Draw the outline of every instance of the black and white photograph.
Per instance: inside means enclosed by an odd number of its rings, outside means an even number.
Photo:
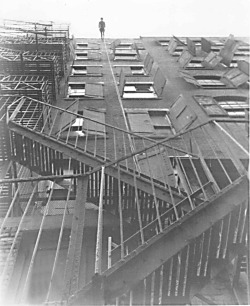
[[[0,5],[0,306],[137,306],[250,305],[249,236],[249,112],[250,0],[49,0],[1,0]]]

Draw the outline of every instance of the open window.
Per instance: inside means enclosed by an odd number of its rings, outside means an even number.
[[[126,82],[125,77],[123,70],[121,72],[119,82],[119,90],[122,97],[122,98],[127,99],[153,99],[158,98],[161,96],[166,83],[166,80],[159,68],[158,69],[154,77],[153,82]]]
[[[148,53],[144,61],[144,65],[114,65],[114,67],[116,70],[116,74],[120,75],[122,69],[126,76],[133,75],[147,75],[151,72],[154,60],[153,59]]]
[[[97,83],[74,82],[73,82],[69,82],[68,85],[68,98],[86,98],[84,97],[91,98],[96,98],[101,99],[104,97],[103,88],[103,84]]]
[[[76,76],[82,75],[97,76],[102,76],[102,66],[94,66],[84,65],[75,63],[71,66],[72,68],[71,75]]]
[[[116,74],[120,75],[122,69],[126,76],[137,75],[146,75],[146,72],[143,65],[114,65],[113,67],[115,68],[116,72]]]
[[[101,53],[92,51],[75,51],[75,60],[91,60],[100,61],[101,59]]]
[[[209,116],[227,116],[227,112],[221,108],[211,96],[197,95],[193,97],[195,98],[195,99],[202,108],[207,114]]]
[[[245,118],[246,113],[249,109],[249,101],[247,97],[241,96],[216,96],[214,97],[201,95],[197,95],[193,97],[205,111],[209,116],[215,117],[224,116],[234,118]]]
[[[126,115],[128,120],[129,126],[132,132],[150,136],[151,137],[166,137],[174,135],[175,132],[172,126],[168,116],[168,109],[126,109]]]
[[[76,45],[76,49],[87,49],[96,50],[100,49],[99,44],[97,43],[81,42],[77,42]]]
[[[158,42],[158,44],[164,47],[167,47],[169,45],[170,39],[160,39],[156,41]]]
[[[139,59],[139,58],[138,54],[136,50],[119,49],[115,48],[114,51],[114,61],[138,61]]]
[[[218,96],[214,97],[214,99],[221,108],[223,108],[224,112],[225,110],[229,116],[233,118],[245,118],[246,114],[246,112],[249,112],[249,100],[247,97],[241,96]]]
[[[229,86],[228,84],[225,84],[221,78],[221,75],[213,74],[206,75],[202,74],[198,75],[192,75],[187,72],[183,71],[179,73],[181,74],[181,75],[185,80],[185,81],[199,87],[210,89],[230,88],[233,86]]]

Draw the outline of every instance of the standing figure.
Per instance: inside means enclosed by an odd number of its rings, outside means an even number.
[[[102,41],[104,37],[105,27],[105,21],[104,23],[103,18],[101,18],[101,20],[99,22],[99,28],[101,35]]]

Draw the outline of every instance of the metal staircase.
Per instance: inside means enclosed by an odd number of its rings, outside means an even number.
[[[62,300],[75,304],[115,303],[116,298],[122,306],[122,299],[137,286],[142,286],[150,275],[163,275],[164,265],[169,265],[172,260],[188,263],[185,256],[193,242],[202,238],[204,244],[204,234],[211,231],[235,209],[246,206],[248,183],[244,166],[241,160],[248,158],[239,148],[239,154],[235,154],[238,148],[230,139],[226,140],[220,136],[221,131],[211,121],[157,143],[151,139],[113,127],[90,118],[79,113],[77,103],[73,103],[67,110],[61,109],[33,99],[24,97],[17,102],[12,103],[8,108],[7,121],[11,136],[12,155],[15,160],[41,175],[50,177],[57,176],[56,180],[62,184],[66,178],[73,179],[73,189],[66,182],[66,186],[76,195],[78,179],[82,176],[89,178],[83,188],[88,193],[83,195],[86,200],[115,215],[119,221],[119,234],[112,237],[113,247],[107,249],[109,261],[98,263],[95,272],[99,275],[86,285],[82,286],[74,283],[75,276],[74,271],[66,283]],[[73,246],[73,240],[69,244],[69,253],[75,270],[79,272],[79,246]],[[71,239],[81,240],[81,233],[77,230],[85,225],[75,222],[75,233]],[[179,282],[187,276],[180,263]],[[200,252],[201,256],[208,256],[209,245]],[[101,208],[99,213],[98,230],[103,223]],[[102,236],[102,231],[98,231],[96,248]],[[210,266],[210,260],[203,260]],[[215,239],[220,236],[218,230]],[[70,193],[64,197],[69,199]],[[52,192],[48,204],[52,197]]]

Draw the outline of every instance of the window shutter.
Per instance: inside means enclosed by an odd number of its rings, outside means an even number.
[[[101,84],[90,83],[86,83],[85,88],[85,96],[94,97],[99,97],[103,98],[104,94],[103,96],[103,85]]]
[[[144,66],[146,67],[148,64],[150,57],[151,57],[149,53],[148,52],[144,60]]]
[[[221,80],[223,81],[223,79],[224,79],[234,86],[237,87],[245,83],[249,80],[249,76],[242,72],[237,68],[235,68],[226,72],[223,76]]]
[[[55,133],[57,133],[60,131],[64,130],[70,126],[74,121],[77,117],[78,108],[79,102],[79,100],[77,99],[68,107],[65,109],[71,112],[76,113],[74,114],[76,115],[65,112],[62,111],[61,114],[59,123],[58,128],[57,128]]]
[[[145,154],[139,156],[138,161],[141,171],[145,174],[149,176],[152,175],[154,179],[156,179],[165,182],[170,185],[174,187],[176,183],[174,173],[172,167],[171,162],[164,149],[156,149],[151,152],[148,152],[147,155]],[[149,167],[150,164],[150,169]]]
[[[158,97],[160,97],[163,91],[164,87],[166,83],[166,80],[160,69],[158,68],[154,77],[154,88]]]
[[[105,115],[104,113],[90,110],[84,109],[83,114],[84,117],[87,117],[93,120],[95,121],[92,121],[84,118],[83,125],[83,130],[86,130],[104,134],[105,132]]]
[[[241,61],[237,61],[238,69],[239,67],[240,71],[248,75],[249,75],[249,62],[248,62],[245,60],[239,60]]]
[[[127,113],[127,117],[130,125],[131,131],[137,133],[153,133],[154,131],[154,130],[150,117],[148,113]]]
[[[206,68],[214,68],[221,62],[222,58],[223,57],[219,56],[213,52],[211,52],[204,58],[204,62],[203,60],[202,65]]]
[[[187,128],[195,121],[197,117],[195,113],[188,107],[182,95],[180,95],[172,106],[171,106],[169,114],[171,118],[175,120],[176,121],[178,125],[178,129],[181,130]]]
[[[171,38],[171,39],[168,46],[168,52],[172,55],[174,52],[178,44],[177,43],[175,39],[173,38]]]
[[[101,54],[97,52],[93,52],[89,51],[88,54],[88,59],[91,60],[101,60]]]
[[[180,66],[184,68],[191,60],[193,57],[191,53],[187,50],[183,50],[183,51],[179,58],[178,59],[179,64],[180,62]]]
[[[113,49],[118,46],[121,42],[119,39],[114,40],[111,44],[110,47],[112,49]]]
[[[187,46],[190,53],[194,56],[196,56],[196,46],[195,41],[194,43],[191,39],[187,38]]]
[[[102,75],[101,69],[103,68],[99,66],[86,66],[87,70],[87,74]]]
[[[178,117],[183,111],[186,107],[186,103],[185,103],[182,95],[180,95],[171,107],[170,110],[170,115],[174,118],[178,118]]]
[[[119,81],[119,90],[121,97],[123,94],[123,92],[126,80],[125,79],[125,75],[123,71],[123,69],[121,69],[121,71]]]
[[[148,57],[147,62],[145,58],[145,60],[144,67],[148,75],[150,72],[151,72],[154,61],[153,59],[149,54],[148,52]]]
[[[219,54],[222,58],[222,63],[223,63],[229,67],[232,59],[233,59],[234,53],[237,49],[238,45],[238,41],[237,43],[234,39],[229,38],[226,42],[224,47],[221,50]]]
[[[212,43],[208,40],[202,37],[201,40],[201,46],[202,50],[208,53],[212,50],[211,49]]]
[[[187,82],[197,86],[201,86],[200,85],[194,77],[189,74],[182,71],[181,73],[180,71],[180,74],[185,80]]]

